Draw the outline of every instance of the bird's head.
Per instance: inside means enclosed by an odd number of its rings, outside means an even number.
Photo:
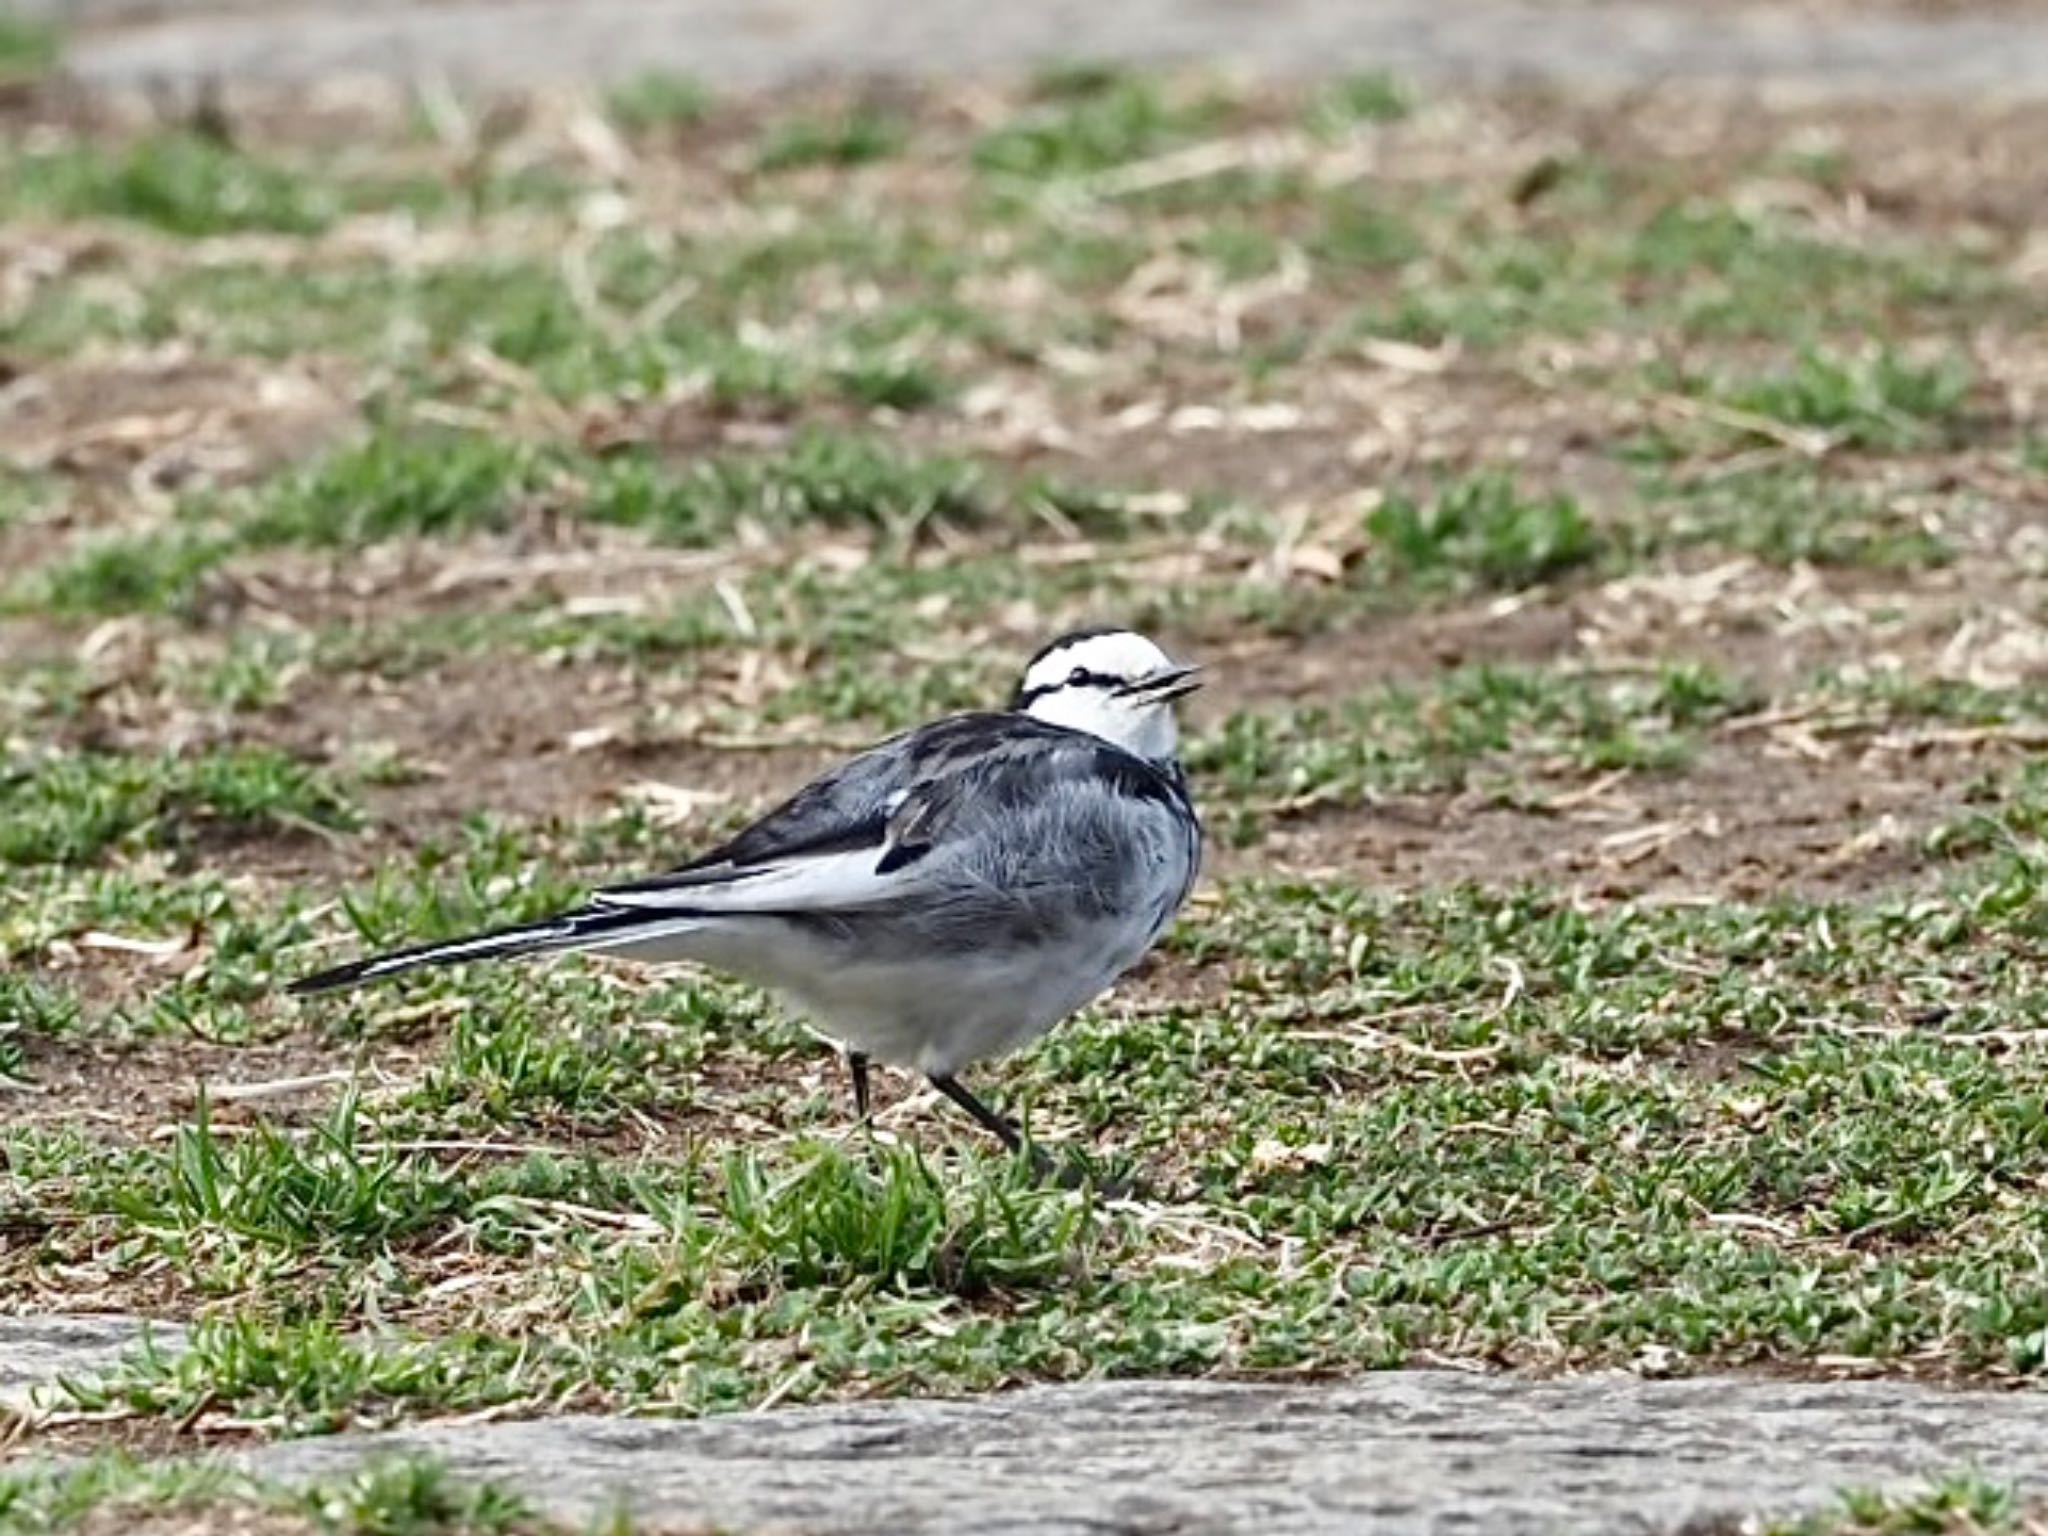
[[[1178,739],[1173,703],[1200,686],[1199,668],[1176,663],[1151,641],[1127,629],[1103,628],[1072,632],[1050,642],[1032,658],[1020,683],[1011,707],[1048,723],[1091,733],[1150,761],[1165,762],[1175,757]]]

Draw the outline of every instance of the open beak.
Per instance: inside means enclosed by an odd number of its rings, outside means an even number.
[[[1184,697],[1202,686],[1201,668],[1192,664],[1167,668],[1115,690],[1117,697],[1143,700],[1149,702],[1166,702]]]

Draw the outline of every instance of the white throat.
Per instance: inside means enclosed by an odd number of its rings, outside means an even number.
[[[1030,703],[1024,712],[1044,722],[1096,735],[1137,756],[1155,762],[1168,762],[1176,756],[1178,740],[1176,719],[1170,702],[1118,699],[1102,689],[1069,687],[1046,695]]]

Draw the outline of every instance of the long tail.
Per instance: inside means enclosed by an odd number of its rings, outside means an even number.
[[[443,942],[412,947],[356,961],[294,981],[286,989],[291,995],[306,995],[356,986],[424,967],[577,950],[631,950],[650,946],[701,926],[699,917],[593,905],[555,917]]]

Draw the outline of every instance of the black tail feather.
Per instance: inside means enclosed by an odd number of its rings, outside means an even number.
[[[415,946],[351,962],[291,982],[285,990],[291,995],[302,996],[352,987],[425,967],[489,959],[504,959],[589,946],[617,933],[652,927],[648,912],[627,909],[590,907],[549,919],[492,930],[449,941]]]

